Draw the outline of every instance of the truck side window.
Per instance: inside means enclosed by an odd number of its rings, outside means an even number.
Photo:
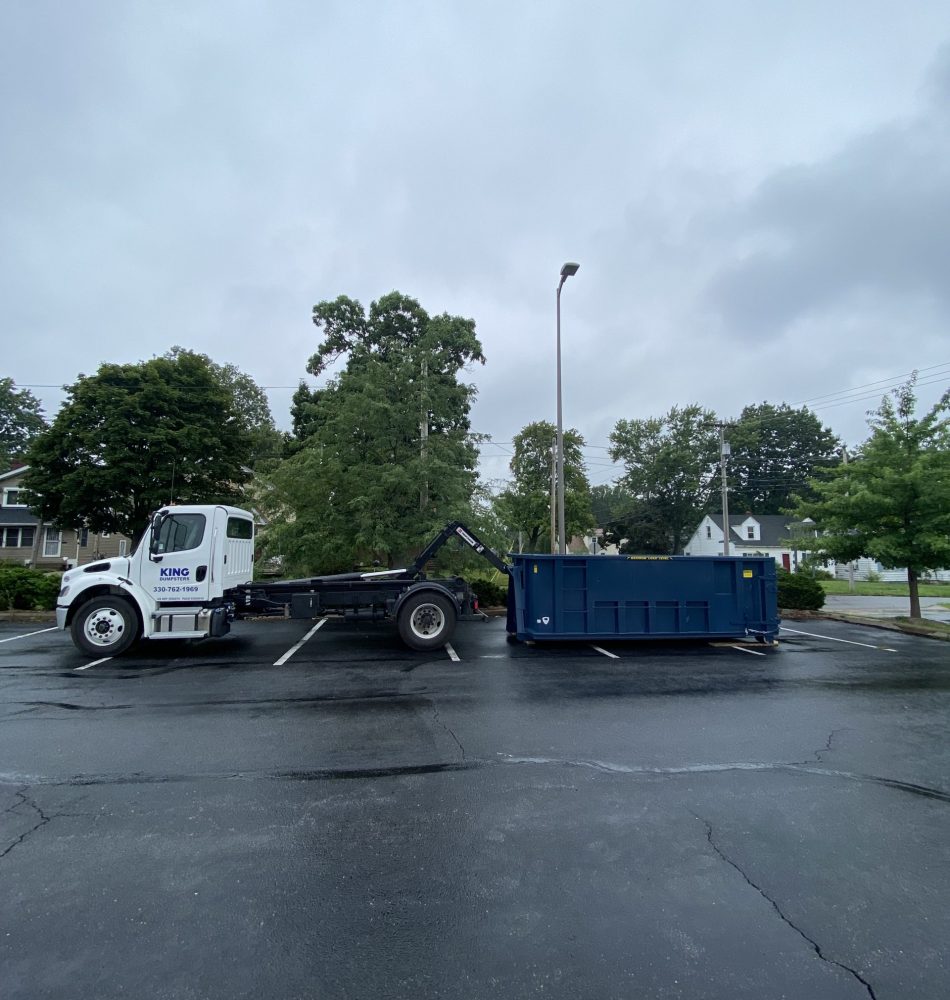
[[[226,533],[228,538],[241,539],[251,540],[253,536],[253,522],[245,518],[233,517],[229,517],[227,523],[227,529]]]
[[[195,548],[201,544],[205,528],[205,516],[201,514],[179,514],[168,516],[162,524],[158,541],[157,551],[162,554],[182,551]]]

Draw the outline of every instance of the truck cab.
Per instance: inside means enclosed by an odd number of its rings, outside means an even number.
[[[57,625],[69,629],[77,646],[89,654],[113,656],[122,652],[140,638],[197,638],[228,633],[234,611],[228,592],[253,579],[254,515],[239,508],[222,505],[167,505],[154,514],[131,556],[94,563],[65,573],[57,603]]]

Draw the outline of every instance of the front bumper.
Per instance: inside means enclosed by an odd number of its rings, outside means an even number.
[[[67,623],[68,607],[56,605],[56,624],[59,629],[65,629]]]

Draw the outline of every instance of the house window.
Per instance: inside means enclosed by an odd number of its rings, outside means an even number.
[[[0,529],[0,545],[6,548],[32,548],[35,536],[33,527],[8,527],[4,529]]]
[[[755,531],[754,526],[749,525],[747,528],[747,538],[751,540],[755,539]]]
[[[8,507],[26,507],[26,504],[20,501],[20,496],[21,490],[16,487],[4,488],[3,495],[3,506]]]
[[[61,553],[62,532],[48,525],[45,530],[43,553],[43,557],[54,558],[58,558]]]
[[[706,528],[706,538],[709,539],[712,537],[711,526],[707,525]]]
[[[87,527],[80,530],[78,542],[80,547],[87,547],[88,543],[88,535],[89,533]]]
[[[127,552],[127,547],[128,543],[126,539],[121,539],[119,542],[119,556],[122,557],[126,556]]]

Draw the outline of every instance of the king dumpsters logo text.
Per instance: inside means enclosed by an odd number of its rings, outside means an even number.
[[[160,570],[160,578],[188,579],[190,574],[189,568],[185,567],[162,567]]]

